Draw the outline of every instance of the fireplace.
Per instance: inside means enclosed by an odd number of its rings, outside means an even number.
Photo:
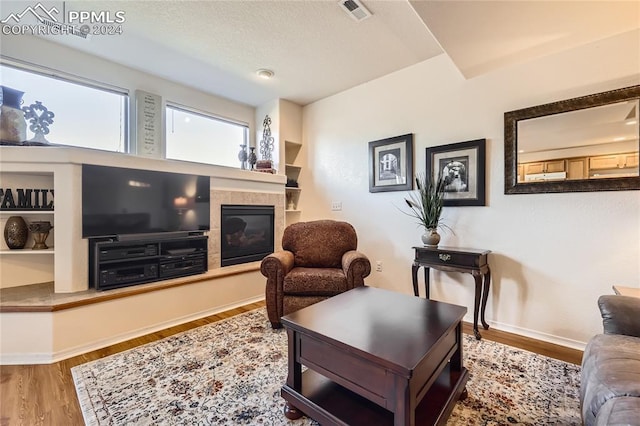
[[[274,207],[259,205],[221,205],[221,267],[262,260],[266,256],[274,251]]]

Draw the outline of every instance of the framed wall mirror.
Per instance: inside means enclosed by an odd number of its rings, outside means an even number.
[[[640,189],[639,157],[640,137],[640,85],[615,90],[504,113],[505,149],[505,194],[602,191]]]

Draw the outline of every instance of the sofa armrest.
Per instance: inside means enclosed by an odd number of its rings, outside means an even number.
[[[640,298],[616,295],[602,295],[598,300],[598,304],[603,321],[604,334],[619,334],[640,337]]]
[[[364,278],[368,276],[371,271],[371,267],[369,259],[361,252],[354,250],[350,250],[345,253],[342,258],[342,265],[343,271],[347,279],[348,287],[349,289],[364,285]]]

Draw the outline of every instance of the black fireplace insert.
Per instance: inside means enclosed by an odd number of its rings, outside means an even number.
[[[274,207],[261,205],[221,205],[221,266],[228,266],[262,260],[266,256],[274,251]]]

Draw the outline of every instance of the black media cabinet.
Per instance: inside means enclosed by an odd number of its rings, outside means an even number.
[[[208,270],[208,237],[203,235],[191,235],[177,238],[161,238],[127,241],[118,241],[113,238],[101,238],[89,239],[89,286],[98,290],[105,290],[203,273]]]

